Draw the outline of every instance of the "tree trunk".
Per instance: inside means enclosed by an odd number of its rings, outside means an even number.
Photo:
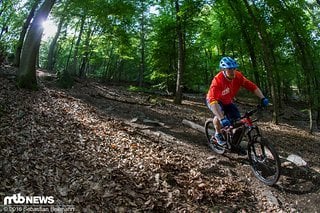
[[[106,59],[106,65],[104,71],[103,79],[107,81],[110,81],[111,80],[111,76],[110,74],[111,70],[110,66],[111,68],[112,59],[113,55],[112,57],[114,50],[114,46],[112,42],[111,41],[109,45],[106,46],[109,46],[108,59]]]
[[[320,107],[317,108],[317,113],[316,124],[318,129],[320,130]]]
[[[31,21],[34,16],[35,11],[38,6],[40,2],[40,0],[36,0],[38,1],[35,1],[27,18],[22,28],[19,38],[16,48],[15,52],[15,56],[13,65],[17,67],[19,67],[20,63],[21,52],[22,50],[23,42],[25,38],[26,33]]]
[[[70,66],[70,73],[74,76],[75,76],[77,72],[78,60],[78,56],[79,48],[82,36],[84,30],[84,26],[86,18],[86,17],[87,16],[83,15],[81,20],[80,29],[80,30],[77,41],[76,42],[74,51],[73,56],[73,60]]]
[[[36,72],[36,61],[39,50],[42,35],[43,31],[42,22],[47,19],[48,15],[50,12],[56,0],[45,0],[35,16],[33,21],[27,34],[25,41],[23,45],[21,54],[20,65],[18,71],[18,75],[17,82],[18,86],[22,88],[35,89],[37,88]]]
[[[192,128],[201,132],[205,134],[205,130],[204,126],[201,126],[191,121],[184,119],[182,120],[182,124],[183,124]]]
[[[279,110],[278,104],[278,100],[276,90],[274,83],[274,79],[273,70],[275,70],[275,58],[273,52],[273,46],[269,35],[264,26],[262,26],[261,21],[259,21],[253,12],[248,2],[248,0],[243,0],[244,3],[250,16],[251,17],[257,32],[263,51],[263,58],[265,66],[267,73],[268,82],[270,86],[271,93],[273,105],[273,123],[278,124]]]
[[[141,52],[141,57],[140,68],[138,78],[138,84],[140,88],[141,86],[142,88],[143,84],[145,69],[145,33],[145,18],[146,5],[144,1],[145,0],[140,0],[141,8],[141,14],[140,31],[140,45],[141,49],[140,54]]]
[[[85,77],[86,69],[87,68],[89,63],[90,45],[90,40],[92,36],[95,31],[95,29],[92,29],[91,24],[89,24],[89,27],[86,36],[85,41],[85,45],[84,52],[82,58],[82,62],[79,71],[79,77],[81,78]]]
[[[62,17],[59,23],[57,31],[50,45],[48,53],[47,66],[47,70],[51,71],[54,70],[55,57],[56,49],[56,45],[61,32],[62,26],[64,22],[64,17]]]
[[[117,70],[116,68],[117,72],[118,76],[117,75],[118,82],[122,82],[121,81],[123,78],[123,74],[124,68],[123,70],[124,65],[124,61],[123,59],[119,59],[117,63]]]
[[[316,122],[317,127],[320,131],[320,96],[319,92],[320,94],[319,80],[317,75],[315,75],[315,84],[316,88],[317,88],[315,92],[317,97],[316,98],[316,109],[317,113]]]
[[[179,104],[183,103],[182,102],[182,82],[184,70],[184,61],[185,57],[184,48],[184,44],[183,33],[181,15],[179,14],[180,10],[179,1],[177,0],[175,2],[177,21],[177,26],[178,46],[178,67],[177,74],[176,87],[175,94],[174,103]]]
[[[76,34],[75,32],[74,35],[72,39],[70,50],[68,54],[68,56],[66,62],[65,70],[69,70],[70,67],[69,62],[70,64],[70,59],[72,55],[73,49],[75,45],[74,42],[76,38]],[[76,32],[77,32],[77,27],[75,31]]]
[[[214,77],[214,72],[211,67],[210,64],[210,63],[212,60],[212,55],[213,55],[211,50],[205,48],[204,51],[206,58],[206,71],[204,77],[204,83],[205,81],[208,85],[209,84],[212,78],[213,75]]]

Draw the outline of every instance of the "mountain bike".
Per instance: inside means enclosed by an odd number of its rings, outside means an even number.
[[[280,176],[281,164],[279,156],[274,147],[270,144],[266,138],[262,137],[258,126],[252,124],[258,120],[252,120],[251,116],[257,112],[263,107],[257,106],[256,108],[246,112],[240,119],[234,122],[232,126],[228,127],[222,128],[222,133],[226,142],[226,146],[222,146],[218,145],[214,136],[215,134],[215,130],[213,120],[213,118],[207,120],[205,124],[205,132],[208,143],[210,148],[215,152],[219,154],[223,154],[226,152],[231,152],[238,151],[244,146],[246,146],[246,154],[248,158],[250,165],[255,177],[267,185],[271,186],[275,184],[278,180]]]

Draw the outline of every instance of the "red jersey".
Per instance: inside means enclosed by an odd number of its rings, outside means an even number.
[[[240,88],[241,87],[243,87],[252,92],[254,92],[257,88],[257,86],[252,82],[243,76],[242,73],[237,70],[235,72],[235,78],[231,80],[227,79],[224,74],[223,71],[219,72],[213,79],[210,86],[209,90],[207,94],[207,100],[210,104],[216,101],[220,101],[223,105],[231,104],[233,100]]]

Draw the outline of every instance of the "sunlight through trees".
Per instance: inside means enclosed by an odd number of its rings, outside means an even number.
[[[77,77],[93,77],[112,82],[130,82],[134,84],[164,91],[170,94],[176,94],[176,102],[181,103],[180,92],[205,92],[213,75],[217,72],[218,62],[222,56],[228,55],[237,59],[244,74],[256,82],[273,101],[275,122],[277,122],[278,110],[285,103],[294,98],[304,102],[310,115],[310,130],[315,119],[320,126],[320,109],[319,50],[320,40],[319,27],[320,3],[313,1],[292,1],[274,0],[262,1],[240,0],[233,1],[177,0],[164,1],[144,0],[105,1],[101,0],[88,1],[74,0],[63,0],[57,2],[50,12],[49,20],[42,24],[44,30],[35,65],[58,73],[60,77],[64,76]],[[25,1],[13,0],[0,3],[0,52],[4,62],[13,63],[18,66],[22,57],[21,52],[23,41],[26,42],[26,35],[39,11],[42,0]]]

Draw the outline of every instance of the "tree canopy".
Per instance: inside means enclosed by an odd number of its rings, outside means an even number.
[[[134,1],[126,0],[92,0],[88,1],[76,0],[63,0],[57,1],[29,0],[0,1],[0,58],[10,63],[26,57],[19,50],[23,42],[26,48],[30,48],[27,39],[37,16],[41,13],[41,9],[48,2],[54,4],[48,17],[57,29],[54,35],[43,37],[38,51],[35,65],[58,73],[64,85],[69,85],[73,76],[98,78],[104,81],[129,82],[133,84],[164,90],[170,93],[191,92],[206,92],[212,78],[218,71],[218,63],[222,56],[231,56],[238,60],[242,72],[250,79],[257,83],[272,101],[274,109],[274,120],[277,124],[278,109],[285,103],[294,98],[304,102],[310,116],[310,130],[315,116],[319,126],[320,121],[320,93],[319,88],[320,61],[319,56],[320,36],[319,1],[308,1],[294,0],[290,1],[278,0],[253,1],[249,0],[195,0],[173,0],[165,1],[143,0]],[[23,70],[27,66],[21,63],[19,70]],[[182,101],[176,96],[177,104]],[[49,27],[43,31],[48,34]]]

